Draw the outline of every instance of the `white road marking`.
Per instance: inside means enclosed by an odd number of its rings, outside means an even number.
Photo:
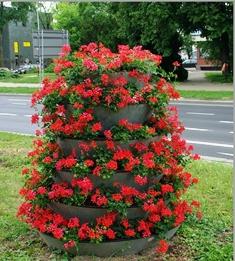
[[[231,121],[219,121],[220,123],[233,124],[235,122]]]
[[[218,152],[217,153],[222,155],[229,156],[233,157],[234,154],[230,153]]]
[[[232,131],[230,132],[228,133],[230,134],[234,134],[234,132]]]
[[[227,144],[217,143],[203,142],[199,141],[187,140],[188,143],[194,144],[205,145],[209,146],[222,147],[229,148],[233,148],[233,145]]]
[[[32,115],[24,115],[24,117],[32,117]],[[39,116],[39,119],[42,119],[42,116]]]
[[[192,112],[188,112],[185,114],[196,115],[207,115],[212,116],[216,114],[212,113],[202,113]]]
[[[170,105],[178,105],[193,106],[198,106],[213,107],[233,107],[233,104],[229,105],[231,104],[208,104],[196,103],[192,103],[178,102],[179,103],[175,102],[170,102]]]
[[[208,129],[192,128],[186,127],[185,129],[188,130],[197,131],[201,131],[203,132],[212,131]]]
[[[18,105],[22,105],[26,106],[28,104],[26,103],[20,103],[16,102],[11,104]]]
[[[29,102],[29,100],[23,99],[7,99],[10,101],[14,101],[19,102],[17,101],[24,102]]]
[[[17,114],[7,113],[0,113],[0,116],[17,116]]]

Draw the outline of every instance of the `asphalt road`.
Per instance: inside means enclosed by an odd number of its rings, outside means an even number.
[[[233,144],[233,102],[213,102],[191,101],[180,101],[170,103],[178,108],[180,119],[183,122],[186,129],[183,136],[188,142],[188,143],[193,145],[195,149],[194,152],[199,153],[202,157],[213,160],[219,160],[232,162],[234,153]],[[0,131],[12,132],[26,134],[34,134],[37,127],[31,124],[31,116],[35,111],[30,106],[30,96],[16,95],[0,95]]]

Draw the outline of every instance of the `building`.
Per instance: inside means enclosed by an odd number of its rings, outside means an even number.
[[[32,31],[34,27],[35,23],[34,16],[30,15],[27,22],[25,26],[20,22],[15,22],[11,21],[4,27],[2,36],[3,58],[3,65],[8,68],[13,69],[22,64],[26,62],[37,63],[33,56],[32,35]]]
[[[201,37],[201,33],[198,31],[194,33],[191,33],[192,39],[195,44],[193,46],[193,50],[195,50],[196,57],[197,63],[196,68],[202,70],[220,70],[222,66],[220,62],[218,61],[210,61],[212,60],[208,59],[208,55],[207,53],[203,53],[201,49],[197,46],[197,43],[205,41],[207,41],[208,40],[204,37]]]
[[[37,29],[37,22],[36,15],[30,12],[26,25],[24,25],[20,22],[9,22],[4,28],[2,37],[3,57],[3,66],[10,69],[14,69],[23,64],[28,63],[37,64],[41,59],[41,64],[45,66],[50,63],[53,58],[58,57],[62,46],[69,43],[68,35],[68,31],[62,30],[41,29],[39,35]],[[40,20],[40,26],[45,27],[42,23]],[[40,58],[37,58],[39,54]],[[46,27],[49,28],[48,24]]]

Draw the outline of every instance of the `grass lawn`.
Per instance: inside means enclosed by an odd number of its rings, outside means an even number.
[[[27,74],[22,74],[17,78],[12,78],[0,79],[0,82],[4,82],[17,83],[39,83],[40,81],[39,77],[37,73],[25,73]],[[53,73],[45,73],[44,76],[53,79],[57,78],[55,77],[57,76]]]
[[[179,90],[180,93],[183,98],[193,99],[208,100],[233,100],[233,91],[205,91],[183,90]]]
[[[135,261],[149,261],[153,260],[178,261],[201,260],[208,261],[215,261],[232,260],[232,166],[227,164],[215,163],[211,163],[204,161],[200,161],[192,164],[188,167],[193,174],[201,179],[199,184],[190,189],[187,197],[201,201],[204,217],[199,223],[192,220],[182,226],[177,234],[171,242],[172,247],[166,256],[157,258],[155,256],[154,250],[147,250],[142,255],[138,255],[121,258],[116,257],[104,258],[103,259],[92,257],[76,257],[72,260],[87,261],[122,261],[126,260]],[[0,234],[0,260],[8,260],[12,261],[25,260],[67,260],[65,256],[55,251],[50,250],[44,245],[35,231],[31,231],[25,224],[19,222],[15,216],[16,210],[21,201],[18,195],[18,191],[23,184],[23,180],[20,174],[22,166],[29,164],[26,154],[31,148],[32,137],[4,133],[0,131]]]
[[[210,81],[216,83],[232,83],[233,81],[233,75],[231,74],[227,74],[229,75],[225,76],[220,72],[207,72],[206,74],[205,72],[205,77]]]

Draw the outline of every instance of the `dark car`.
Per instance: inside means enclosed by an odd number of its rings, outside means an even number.
[[[187,68],[192,67],[196,67],[197,61],[196,59],[186,59],[186,60],[182,62],[183,67]]]

